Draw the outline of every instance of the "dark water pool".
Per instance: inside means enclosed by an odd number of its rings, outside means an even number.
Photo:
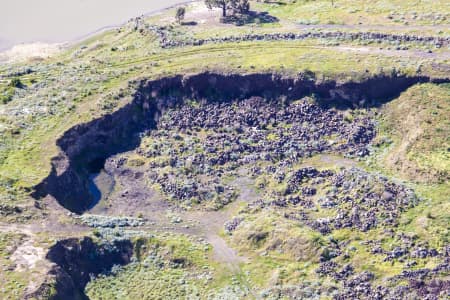
[[[101,201],[106,199],[110,195],[113,190],[115,185],[115,181],[113,177],[104,170],[103,169],[98,173],[94,173],[90,174],[89,179],[89,190],[92,196],[93,196],[93,200],[91,204],[88,208],[89,210],[93,208],[98,205]]]

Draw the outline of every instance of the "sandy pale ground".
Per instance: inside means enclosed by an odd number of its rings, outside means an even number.
[[[10,49],[0,53],[0,64],[5,63],[21,61],[28,59],[42,59],[47,58],[57,53],[64,48],[64,44],[30,43],[32,44],[23,44],[14,46]]]

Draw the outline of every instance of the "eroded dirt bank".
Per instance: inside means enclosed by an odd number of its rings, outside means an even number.
[[[189,76],[175,76],[152,81],[143,80],[139,82],[133,101],[117,111],[88,123],[78,125],[67,131],[57,142],[61,150],[60,154],[52,160],[52,172],[44,181],[35,188],[34,197],[39,198],[49,195],[53,196],[64,208],[76,213],[82,213],[88,209],[94,200],[89,188],[89,176],[103,168],[106,159],[113,155],[134,149],[140,144],[142,134],[157,127],[157,123],[161,115],[168,109],[178,107],[187,100],[196,99],[203,103],[227,102],[256,96],[279,101],[292,101],[314,93],[324,106],[376,106],[396,97],[407,88],[417,83],[433,81],[437,82],[446,81],[426,77],[382,76],[371,78],[362,82],[349,82],[340,84],[334,81],[320,81],[312,74],[300,74],[295,78],[286,78],[273,74],[228,75],[205,73]]]
[[[27,299],[41,298],[45,295],[51,295],[49,299],[58,299],[73,300],[89,299],[84,292],[85,285],[90,281],[91,277],[108,271],[115,265],[123,265],[129,263],[133,254],[133,244],[128,240],[116,241],[109,243],[103,243],[95,242],[90,238],[86,237],[82,239],[74,238],[58,241],[48,252],[46,258],[55,264],[49,273],[48,282],[40,286],[40,288],[32,294],[27,296]]]
[[[269,214],[300,223],[323,236],[346,227],[363,232],[382,227],[395,227],[402,212],[416,206],[419,201],[412,191],[404,186],[356,168],[324,169],[297,164],[318,155],[338,155],[347,159],[363,157],[370,153],[370,145],[376,134],[374,112],[363,108],[375,107],[396,97],[410,86],[420,82],[437,81],[424,77],[386,76],[369,79],[363,82],[339,83],[318,81],[313,74],[302,74],[295,78],[283,78],[272,74],[228,75],[203,73],[187,77],[176,76],[153,81],[143,80],[138,82],[134,100],[114,113],[72,128],[56,142],[62,151],[53,160],[53,171],[46,180],[36,187],[35,198],[49,195],[70,211],[86,215],[75,217],[92,227],[101,228],[136,226],[143,230],[181,233],[204,238],[213,246],[213,259],[228,264],[232,272],[240,272],[239,264],[247,259],[236,252],[236,243],[229,247],[219,233],[224,227],[234,243],[240,241],[262,249],[271,243],[270,232],[256,230],[247,215]],[[44,295],[47,289],[54,289],[60,299],[71,299],[68,295],[86,300],[85,288],[92,276],[107,272],[114,265],[128,264],[133,254],[133,240],[100,244],[89,238],[62,240],[52,247],[46,258],[57,264],[51,273],[54,282],[39,287],[38,295]],[[101,171],[108,174],[115,185],[106,199],[94,208],[95,196],[92,192],[92,175]],[[338,214],[325,220],[319,216],[339,208]],[[329,245],[338,257],[343,253],[339,247]],[[279,243],[266,249],[283,249]],[[108,231],[96,231],[96,239]],[[326,267],[331,256],[320,262]]]

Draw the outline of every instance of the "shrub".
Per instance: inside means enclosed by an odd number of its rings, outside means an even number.
[[[16,88],[21,88],[23,85],[20,79],[18,78],[14,78],[10,81],[9,86]]]
[[[0,95],[0,104],[5,104],[11,101],[12,99],[12,95],[8,93],[9,94],[4,95]]]

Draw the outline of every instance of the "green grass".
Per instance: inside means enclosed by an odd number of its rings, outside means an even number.
[[[80,122],[84,122],[122,106],[129,99],[125,95],[125,101],[115,95],[132,93],[125,83],[129,80],[139,77],[154,78],[176,74],[188,74],[207,70],[221,72],[277,72],[285,74],[294,74],[308,70],[316,73],[319,78],[343,81],[350,80],[361,80],[372,75],[387,72],[394,68],[408,74],[414,74],[417,65],[407,58],[391,57],[345,52],[337,52],[330,48],[317,47],[309,42],[267,42],[214,45],[168,50],[159,49],[153,44],[144,44],[151,41],[151,37],[140,38],[138,33],[121,33],[122,40],[110,33],[104,35],[105,43],[136,44],[133,50],[111,53],[108,47],[95,48],[89,42],[85,43],[88,50],[75,61],[69,59],[75,48],[46,63],[40,63],[35,67],[40,70],[30,75],[30,79],[46,82],[46,87],[39,90],[40,96],[30,93],[9,103],[8,109],[20,107],[35,109],[34,102],[41,101],[46,109],[55,112],[50,115],[40,113],[35,115],[21,114],[13,118],[3,115],[5,125],[9,131],[16,130],[21,123],[25,122],[29,125],[21,130],[19,135],[4,135],[4,144],[0,151],[1,165],[0,177],[8,178],[14,181],[18,187],[28,187],[38,183],[50,170],[50,158],[56,155],[55,139],[72,126]],[[53,78],[63,70],[69,70],[66,85]],[[86,77],[93,78],[87,85],[82,82],[72,80]],[[425,65],[424,72],[433,72],[431,66]],[[379,66],[390,66],[387,71]]]
[[[20,234],[4,233],[0,233],[0,263],[1,267],[0,272],[0,293],[3,299],[19,299],[21,293],[25,290],[27,282],[28,276],[22,272],[18,272],[14,271],[15,268],[9,258],[13,253],[16,246],[20,244],[24,237],[24,236]]]
[[[55,142],[65,131],[82,122],[86,122],[117,109],[130,101],[134,88],[127,82],[139,78],[155,79],[176,74],[191,74],[206,71],[229,73],[274,72],[290,76],[303,72],[314,72],[318,80],[359,81],[379,74],[390,74],[393,69],[409,75],[419,74],[440,77],[448,77],[448,71],[435,65],[449,65],[446,58],[433,59],[368,53],[344,50],[316,40],[295,41],[226,43],[164,50],[160,48],[154,36],[127,30],[118,33],[114,30],[102,33],[78,44],[50,59],[0,67],[0,157],[0,193],[2,201],[31,206],[33,202],[27,195],[32,186],[40,182],[50,172],[50,161],[58,152]],[[284,285],[299,284],[306,280],[320,281],[314,271],[318,265],[318,254],[330,242],[312,230],[286,221],[280,214],[265,212],[246,215],[246,223],[229,238],[229,244],[251,260],[241,265],[242,272],[232,276],[230,271],[211,259],[211,248],[183,236],[158,237],[144,242],[139,261],[116,271],[115,276],[101,276],[89,284],[87,291],[91,299],[177,298],[186,295],[203,299],[208,295],[222,293],[225,286],[266,288],[278,283]],[[391,145],[380,143],[379,152],[367,169],[384,171],[387,175],[413,181],[420,179],[418,184],[409,183],[423,200],[419,205],[402,214],[396,231],[415,235],[438,249],[449,242],[449,183],[436,184],[436,178],[449,171],[449,126],[448,117],[450,93],[449,85],[422,84],[414,86],[382,109],[380,135],[394,141]],[[298,0],[284,5],[251,2],[254,8],[280,18],[281,22],[262,26],[251,25],[242,27],[201,24],[190,29],[175,27],[174,31],[198,38],[259,32],[297,31],[297,23],[364,25],[374,26],[387,25],[387,32],[414,32],[416,29],[389,27],[405,24],[424,25],[439,24],[436,29],[417,29],[433,35],[448,33],[448,20],[412,19],[412,12],[437,14],[450,11],[447,1],[369,1],[337,0],[335,9],[328,0],[308,1]],[[346,229],[333,231],[332,238],[349,242],[356,250],[349,255],[357,271],[369,270],[375,273],[378,282],[400,273],[404,264],[383,262],[383,256],[372,256],[369,246],[362,245],[360,241],[382,239],[387,250],[399,243],[377,228],[364,233]],[[0,293],[6,299],[18,299],[25,286],[26,275],[0,270]],[[154,262],[144,263],[150,252],[154,252],[166,263],[175,258],[187,258],[187,266],[160,268]],[[24,66],[30,66],[36,72],[18,77],[25,87],[19,90],[8,85],[10,78],[6,74]],[[314,157],[304,163],[320,168],[336,168],[337,163],[363,165],[359,162],[342,161],[340,157],[325,161],[320,157]],[[0,237],[0,260],[2,267],[9,263],[6,248],[22,237],[3,233]],[[269,236],[255,244],[249,236],[259,232],[267,232]],[[285,188],[267,178],[267,188],[279,192]],[[419,261],[417,268],[434,266],[434,259]],[[386,17],[393,11],[405,12],[405,21],[395,14],[392,19]],[[343,47],[359,47],[359,43],[342,43]],[[161,22],[165,14],[146,21]],[[368,45],[373,50],[388,45]],[[326,210],[318,210],[317,215],[326,216]],[[339,264],[349,261],[338,258]],[[359,28],[345,28],[353,32]],[[33,88],[33,83],[38,83],[40,87]]]
[[[348,0],[335,1],[335,7],[331,6],[331,0],[317,0],[313,1],[303,0],[296,1],[283,0],[279,1],[268,1],[268,3],[252,1],[251,6],[252,10],[259,12],[266,12],[280,20],[275,22],[262,24],[251,23],[240,26],[219,23],[219,16],[217,10],[206,14],[202,11],[202,4],[192,4],[187,6],[186,21],[197,21],[197,26],[180,26],[174,23],[173,16],[175,11],[169,10],[159,15],[153,16],[145,20],[149,24],[162,24],[169,28],[172,34],[178,38],[187,39],[194,37],[203,38],[258,33],[289,32],[297,32],[305,30],[348,31],[366,31],[390,33],[403,33],[424,35],[445,36],[449,34],[448,23],[448,16],[444,13],[449,10],[449,5],[445,0],[435,1],[417,1],[413,4],[407,1],[389,1],[385,0],[369,1],[365,0],[356,2]],[[307,25],[317,25],[319,29],[299,28],[298,25]],[[319,28],[324,25],[329,27]]]
[[[235,231],[230,239],[230,243],[242,256],[251,258],[251,263],[242,265],[242,271],[248,272],[249,280],[254,285],[256,289],[261,289],[269,287],[276,283],[283,284],[297,284],[302,280],[311,275],[314,275],[314,269],[317,268],[322,247],[326,246],[327,242],[320,237],[320,234],[305,226],[299,225],[282,217],[279,212],[270,210],[263,212],[245,214],[245,222]],[[268,236],[259,242],[255,242],[253,235],[266,232]]]
[[[387,167],[408,179],[423,182],[446,182],[450,177],[450,156],[449,152],[450,146],[450,122],[447,117],[450,109],[450,84],[439,85],[433,84],[421,84],[410,88],[397,99],[389,103],[383,108],[379,138],[381,142],[385,136],[389,136],[393,142],[386,150],[381,162]]]
[[[222,268],[210,258],[211,247],[187,237],[176,235],[159,235],[154,238],[146,239],[140,238],[135,240],[137,261],[113,271],[114,276],[101,275],[87,285],[87,295],[92,299],[186,299],[204,299],[208,295],[213,295],[226,285],[230,285],[231,276],[227,270]],[[183,264],[173,264],[177,261],[183,261]]]
[[[434,185],[420,184],[415,186],[415,189],[418,194],[423,200],[418,206],[403,214],[402,218],[400,221],[400,230],[407,232],[413,233],[419,236],[420,240],[426,241],[432,246],[437,248],[442,247],[450,241],[450,231],[448,227],[450,220],[450,203],[448,197],[450,194],[450,183],[443,183],[445,184]]]
[[[405,25],[406,22],[411,25],[421,25],[448,24],[448,19],[434,18],[426,14],[434,16],[443,15],[450,10],[449,2],[443,0],[433,1],[434,0],[412,1],[393,0],[375,0],[377,1],[364,0],[355,2],[351,0],[336,0],[334,7],[331,0],[318,0],[314,1],[302,0],[296,1],[280,1],[281,4],[273,3],[274,4],[253,3],[253,7],[257,10],[266,11],[280,19],[309,24],[322,24],[369,25],[381,25],[386,26]],[[418,17],[413,17],[415,12]],[[388,17],[392,14],[392,18]]]

